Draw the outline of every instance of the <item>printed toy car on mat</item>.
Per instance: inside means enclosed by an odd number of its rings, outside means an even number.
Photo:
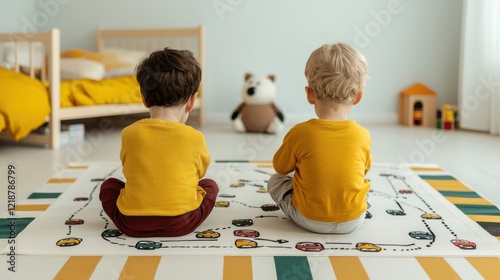
[[[256,248],[257,246],[257,242],[253,241],[254,240],[244,239],[236,239],[235,242],[235,246],[238,248]]]
[[[80,219],[68,219],[65,223],[65,225],[79,225],[84,224],[84,220]]]
[[[279,207],[275,204],[265,204],[261,206],[261,208],[262,210],[267,212],[270,211],[275,211],[279,210]]]
[[[249,226],[253,225],[253,220],[251,219],[236,219],[232,221],[232,224],[236,226],[241,227]]]
[[[62,247],[66,247],[75,246],[81,243],[82,241],[82,239],[80,238],[71,237],[67,238],[61,239],[56,242],[56,245]]]
[[[426,219],[442,219],[442,217],[440,215],[436,214],[428,213],[424,213],[426,214],[422,214],[421,217],[421,218]]]
[[[412,190],[408,189],[403,189],[399,190],[399,193],[402,194],[412,194],[413,192]]]
[[[199,232],[196,235],[197,238],[216,238],[220,237],[220,233],[210,230],[207,230]]]
[[[261,234],[257,231],[248,229],[245,229],[241,230],[237,230],[233,231],[234,236],[243,237],[259,237],[260,235]]]
[[[87,197],[76,197],[72,200],[75,201],[87,201],[90,199]]]
[[[215,207],[229,207],[230,203],[231,202],[225,201],[218,201],[215,203]]]
[[[407,214],[404,211],[400,210],[386,210],[387,213],[394,216],[404,216]]]
[[[466,249],[471,250],[476,249],[476,244],[473,242],[467,240],[461,239],[452,239],[454,240],[450,240],[453,244],[461,249]]]
[[[141,250],[152,250],[157,249],[162,247],[162,243],[153,241],[144,240],[136,243],[135,248]]]
[[[356,244],[356,249],[363,252],[377,252],[381,251],[381,247],[378,246],[374,244],[365,242],[361,242]]]
[[[114,229],[107,229],[101,233],[101,236],[104,237],[117,237],[122,235],[123,234],[120,230]]]
[[[302,251],[312,251],[319,252],[323,250],[324,250],[324,246],[320,243],[316,242],[300,242],[296,244],[295,248]]]
[[[415,239],[418,239],[431,240],[435,238],[434,235],[428,232],[420,231],[411,231],[413,232],[409,232],[409,236]]]

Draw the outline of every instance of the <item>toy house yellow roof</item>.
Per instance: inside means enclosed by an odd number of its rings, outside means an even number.
[[[418,83],[406,89],[401,92],[401,95],[436,95],[436,92],[424,85],[420,83]]]

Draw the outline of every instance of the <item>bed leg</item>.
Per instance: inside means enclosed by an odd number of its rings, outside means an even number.
[[[49,126],[49,133],[50,131],[49,138],[49,145],[51,149],[59,149],[60,147],[60,121],[50,121]]]

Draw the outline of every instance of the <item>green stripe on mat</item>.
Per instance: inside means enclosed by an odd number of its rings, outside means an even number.
[[[471,205],[465,204],[455,204],[456,207],[461,210],[464,214],[469,215],[485,215],[500,216],[500,210],[494,205],[485,205],[469,204]]]
[[[22,231],[26,228],[26,226],[36,218],[32,217],[26,217],[22,218],[0,218],[0,239],[5,239],[14,238]]]
[[[449,175],[420,175],[418,176],[424,180],[455,180],[457,179]]]
[[[481,196],[475,192],[470,191],[472,192],[465,191],[461,192],[462,191],[438,191],[445,197],[451,197],[470,198],[481,198]]]
[[[34,192],[27,198],[30,199],[50,199],[57,198],[62,194],[60,193],[38,193]]]
[[[293,256],[275,256],[274,259],[277,277],[278,280],[291,279],[313,279],[312,276],[309,264],[307,257]]]

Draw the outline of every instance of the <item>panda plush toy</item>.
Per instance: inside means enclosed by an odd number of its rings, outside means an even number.
[[[231,117],[234,129],[239,132],[244,132],[267,133],[274,134],[283,129],[284,116],[278,107],[273,102],[276,95],[275,76],[273,75],[263,76],[246,73],[244,85],[241,93],[244,101],[236,108]]]

